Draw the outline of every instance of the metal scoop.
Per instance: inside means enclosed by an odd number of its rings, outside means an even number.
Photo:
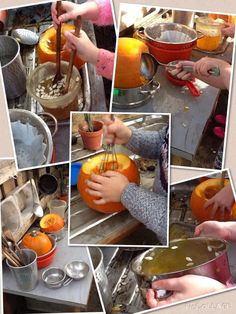
[[[67,264],[66,265],[64,269],[66,274],[69,278],[68,279],[64,281],[63,286],[67,286],[68,285],[74,280],[80,280],[84,278],[88,273],[89,272],[89,268],[88,264],[82,261],[73,261]]]

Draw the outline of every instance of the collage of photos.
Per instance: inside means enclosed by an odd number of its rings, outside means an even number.
[[[214,12],[160,7],[150,4],[120,3],[119,14],[115,14],[115,3],[119,0],[71,0],[67,1],[42,1],[0,9],[0,81],[5,102],[0,103],[0,113],[6,110],[13,155],[0,158],[1,281],[1,300],[0,313],[7,314],[54,313],[105,313],[112,314],[153,313],[167,306],[234,289],[236,284],[236,197],[231,169],[225,162],[230,111],[235,54],[235,35],[236,15],[220,14]],[[172,174],[176,169],[187,177],[173,183]]]

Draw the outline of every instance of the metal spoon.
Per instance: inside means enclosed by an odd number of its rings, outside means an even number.
[[[43,208],[37,203],[35,202],[34,191],[33,187],[32,178],[30,180],[31,190],[32,194],[33,204],[32,206],[34,215],[41,218],[42,216],[43,218],[44,211],[43,213]]]
[[[69,278],[68,279],[64,281],[63,286],[67,286],[68,285],[74,280],[80,280],[84,278],[88,273],[89,272],[89,268],[88,264],[82,261],[73,261],[67,264],[66,265],[64,269],[66,274]]]
[[[176,69],[176,66],[179,61],[173,61],[167,64],[162,63],[155,58],[155,57],[148,53],[142,53],[141,57],[140,74],[146,78],[147,80],[151,80],[153,78],[157,71],[159,65],[164,66],[169,69]],[[218,67],[214,67],[208,71],[209,74],[213,76],[218,76],[220,75],[220,71]],[[193,71],[193,66],[188,65],[184,65],[182,68],[184,71],[192,73]]]

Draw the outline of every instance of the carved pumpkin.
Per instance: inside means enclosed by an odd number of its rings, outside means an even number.
[[[51,213],[53,214],[48,214],[43,217],[40,221],[40,227],[42,231],[47,232],[55,232],[63,228],[64,226],[64,222],[63,218],[59,215],[55,213]]]
[[[190,208],[191,206],[193,216],[200,222],[211,220],[225,221],[230,220],[236,220],[236,203],[232,206],[231,213],[225,210],[224,217],[222,217],[220,212],[217,210],[213,218],[212,218],[210,213],[213,208],[213,205],[210,205],[208,208],[204,209],[204,204],[217,193],[220,189],[220,183],[221,179],[220,178],[217,178],[213,179],[209,179],[203,182],[196,186],[192,193],[190,201]],[[229,180],[225,179],[224,184],[224,185],[228,185],[229,184]]]
[[[43,33],[40,39],[37,50],[38,53],[39,63],[44,63],[50,61],[55,63],[56,61],[56,29],[52,26]],[[74,30],[74,26],[69,24],[62,24],[62,30],[61,41],[62,49],[64,45],[66,40],[65,41],[64,32],[67,31]],[[62,50],[61,53],[61,59],[65,61],[69,62],[70,58],[70,52],[66,50]],[[79,58],[80,57],[76,54],[74,65],[79,69],[82,67],[85,62]]]
[[[115,202],[109,203],[102,205],[98,205],[93,202],[96,198],[90,195],[86,191],[87,187],[86,180],[90,178],[90,173],[99,173],[99,168],[101,164],[104,154],[100,154],[90,159],[82,165],[79,176],[77,186],[80,194],[85,203],[91,208],[100,212],[107,213],[111,213],[123,211],[125,209],[121,202]],[[124,175],[128,178],[129,182],[133,182],[139,184],[140,182],[140,178],[137,166],[136,165],[133,160],[132,160],[127,156],[123,154],[117,154],[118,167],[117,171]],[[109,169],[109,163],[108,166]]]
[[[34,230],[32,232],[28,233],[23,237],[22,242],[23,247],[34,250],[37,254],[39,256],[41,256],[48,253],[52,248],[52,244],[48,236],[40,231]]]
[[[145,83],[145,79],[140,75],[141,57],[141,53],[148,53],[149,50],[146,44],[139,40],[132,38],[127,38],[119,38],[118,43],[117,58],[116,65],[115,82],[114,84],[115,88],[135,88],[141,86]]]

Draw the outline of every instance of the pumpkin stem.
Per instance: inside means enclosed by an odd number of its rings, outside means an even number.
[[[38,233],[38,231],[36,230],[32,230],[30,234],[32,237],[37,237]]]

